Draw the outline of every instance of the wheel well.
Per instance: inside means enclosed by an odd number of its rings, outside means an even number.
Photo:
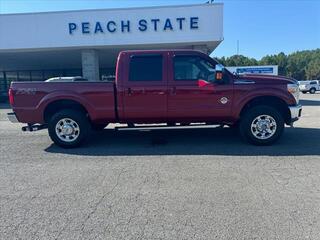
[[[284,121],[288,124],[290,124],[291,117],[290,112],[290,111],[286,102],[280,98],[272,96],[261,96],[263,97],[258,97],[251,100],[247,103],[245,105],[242,109],[240,114],[240,118],[251,108],[259,105],[263,105],[273,107],[277,109],[281,114],[283,117]]]
[[[48,123],[51,117],[56,113],[61,110],[66,109],[71,109],[80,111],[87,115],[88,113],[86,109],[81,104],[76,101],[72,100],[58,100],[53,102],[52,102],[45,108],[44,115],[44,120],[47,124]]]

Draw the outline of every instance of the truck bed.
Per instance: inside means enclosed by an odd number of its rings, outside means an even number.
[[[77,102],[84,106],[89,115],[91,120],[97,122],[113,121],[116,119],[115,108],[115,88],[113,82],[36,82],[14,82],[10,85],[14,95],[14,103],[12,107],[14,112],[19,116],[19,121],[25,123],[44,123],[44,112],[47,106],[55,101],[68,100]]]

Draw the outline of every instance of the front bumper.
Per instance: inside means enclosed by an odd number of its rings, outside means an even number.
[[[298,104],[300,105],[290,106],[289,107],[289,108],[291,116],[291,123],[292,123],[296,121],[301,117],[302,111],[302,105]]]
[[[14,123],[18,123],[19,122],[17,118],[15,113],[13,112],[9,113],[7,113],[7,116],[10,122]]]

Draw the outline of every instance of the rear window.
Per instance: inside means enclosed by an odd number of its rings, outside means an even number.
[[[129,69],[129,81],[162,81],[162,70],[163,66],[162,55],[150,55],[148,56],[131,56],[130,64]]]
[[[309,83],[311,84],[318,84],[317,81],[313,81],[311,82]]]

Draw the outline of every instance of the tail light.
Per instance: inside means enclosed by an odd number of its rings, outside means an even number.
[[[9,98],[9,102],[11,106],[14,104],[14,98],[13,91],[10,87],[8,93]]]

